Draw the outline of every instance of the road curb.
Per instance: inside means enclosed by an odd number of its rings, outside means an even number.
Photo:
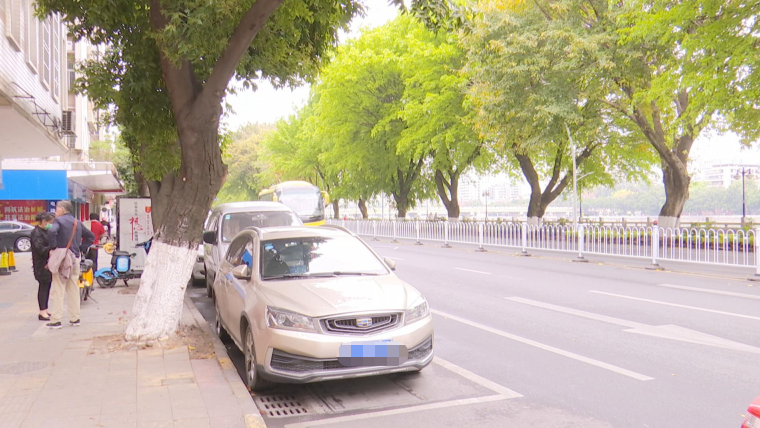
[[[219,338],[212,330],[208,323],[197,308],[189,295],[185,294],[184,301],[192,315],[197,325],[210,336],[215,348],[215,356],[226,380],[237,398],[250,400],[250,405],[254,408],[258,409],[246,386],[240,378],[236,369],[227,353],[226,348]],[[243,414],[246,428],[266,428],[266,424],[262,416],[258,413]]]

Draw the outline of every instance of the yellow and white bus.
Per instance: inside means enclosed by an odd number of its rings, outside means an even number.
[[[263,190],[259,194],[259,200],[268,201],[281,202],[295,211],[305,225],[310,226],[317,226],[325,223],[325,207],[330,203],[328,194],[312,184],[304,181],[287,181],[275,185]]]

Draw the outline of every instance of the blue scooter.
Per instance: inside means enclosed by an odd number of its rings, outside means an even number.
[[[118,280],[123,280],[126,287],[129,280],[141,277],[142,270],[133,270],[131,266],[131,261],[137,254],[124,251],[114,251],[111,260],[111,267],[100,269],[94,273],[94,276],[100,286],[104,288],[113,288]],[[137,244],[136,248],[143,248],[147,256],[152,242],[152,238],[147,241]]]

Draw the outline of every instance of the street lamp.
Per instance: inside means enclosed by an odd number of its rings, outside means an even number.
[[[734,179],[738,180],[741,175],[742,182],[742,225],[744,225],[746,220],[746,199],[745,180],[745,176],[749,178],[753,178],[752,170],[747,170],[743,165],[741,168],[741,173],[734,174]]]
[[[485,220],[487,223],[488,219],[488,197],[491,195],[489,190],[487,190],[481,195],[485,197]]]

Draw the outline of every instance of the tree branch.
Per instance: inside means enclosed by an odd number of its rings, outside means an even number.
[[[557,149],[557,155],[556,153],[552,171],[552,175],[549,182],[547,183],[546,190],[550,191],[555,185],[559,179],[564,150],[565,143],[563,139]]]
[[[241,59],[250,46],[258,32],[262,29],[270,17],[284,0],[257,0],[245,14],[230,38],[224,51],[218,59],[201,95],[205,99],[215,102],[221,102],[229,82],[232,78]]]

